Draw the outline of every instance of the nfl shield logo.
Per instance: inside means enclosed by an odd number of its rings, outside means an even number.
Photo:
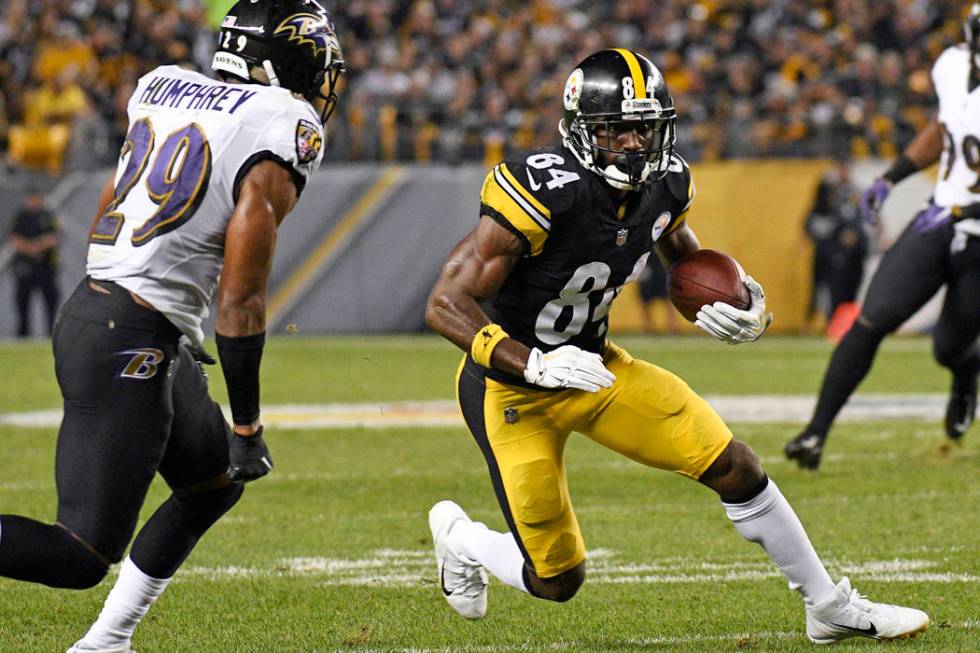
[[[628,229],[622,228],[617,231],[616,238],[615,242],[617,246],[621,246],[625,244],[628,236]]]

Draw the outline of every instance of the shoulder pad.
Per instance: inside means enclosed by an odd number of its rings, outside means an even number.
[[[537,255],[542,250],[551,226],[552,218],[572,205],[576,193],[575,189],[581,177],[573,158],[554,148],[513,154],[493,168],[486,177],[481,194],[481,203],[483,211],[522,237],[526,242],[530,255]]]
[[[691,171],[686,161],[678,153],[672,153],[670,165],[664,181],[671,195],[678,203],[677,214],[683,213],[690,208],[695,196],[695,188]]]
[[[270,152],[287,164],[299,176],[305,181],[319,166],[323,158],[324,146],[323,127],[306,103],[287,96],[271,106],[264,101],[253,105],[250,112],[243,118],[255,121],[254,128],[262,130],[255,144],[256,152],[266,151]]]

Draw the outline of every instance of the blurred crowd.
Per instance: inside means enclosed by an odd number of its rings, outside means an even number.
[[[935,100],[929,73],[934,60],[945,47],[961,40],[964,3],[917,0],[623,0],[323,0],[335,18],[349,69],[341,109],[329,127],[332,160],[497,161],[507,152],[554,141],[565,77],[577,60],[603,47],[626,47],[646,53],[663,71],[679,112],[678,150],[691,161],[729,158],[894,155],[934,112]],[[126,129],[125,103],[139,75],[159,64],[177,62],[207,71],[215,37],[201,0],[5,0],[0,27],[0,147],[15,163],[57,170],[113,160]]]

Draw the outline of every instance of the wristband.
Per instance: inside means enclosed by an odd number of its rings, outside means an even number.
[[[491,357],[494,349],[501,341],[509,336],[499,324],[488,324],[480,329],[474,338],[471,345],[471,353],[472,357],[476,363],[487,368],[492,367],[491,362]]]
[[[918,165],[903,153],[896,159],[888,170],[881,177],[894,185],[915,173],[920,169]]]
[[[265,332],[251,336],[229,337],[216,334],[216,344],[228,392],[232,418],[235,425],[250,425],[259,418],[259,371],[265,339]]]

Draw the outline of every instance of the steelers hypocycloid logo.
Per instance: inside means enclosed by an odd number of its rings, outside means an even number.
[[[564,104],[565,109],[571,111],[578,109],[580,96],[581,96],[584,77],[582,70],[578,68],[571,73],[567,79],[563,96]]]

